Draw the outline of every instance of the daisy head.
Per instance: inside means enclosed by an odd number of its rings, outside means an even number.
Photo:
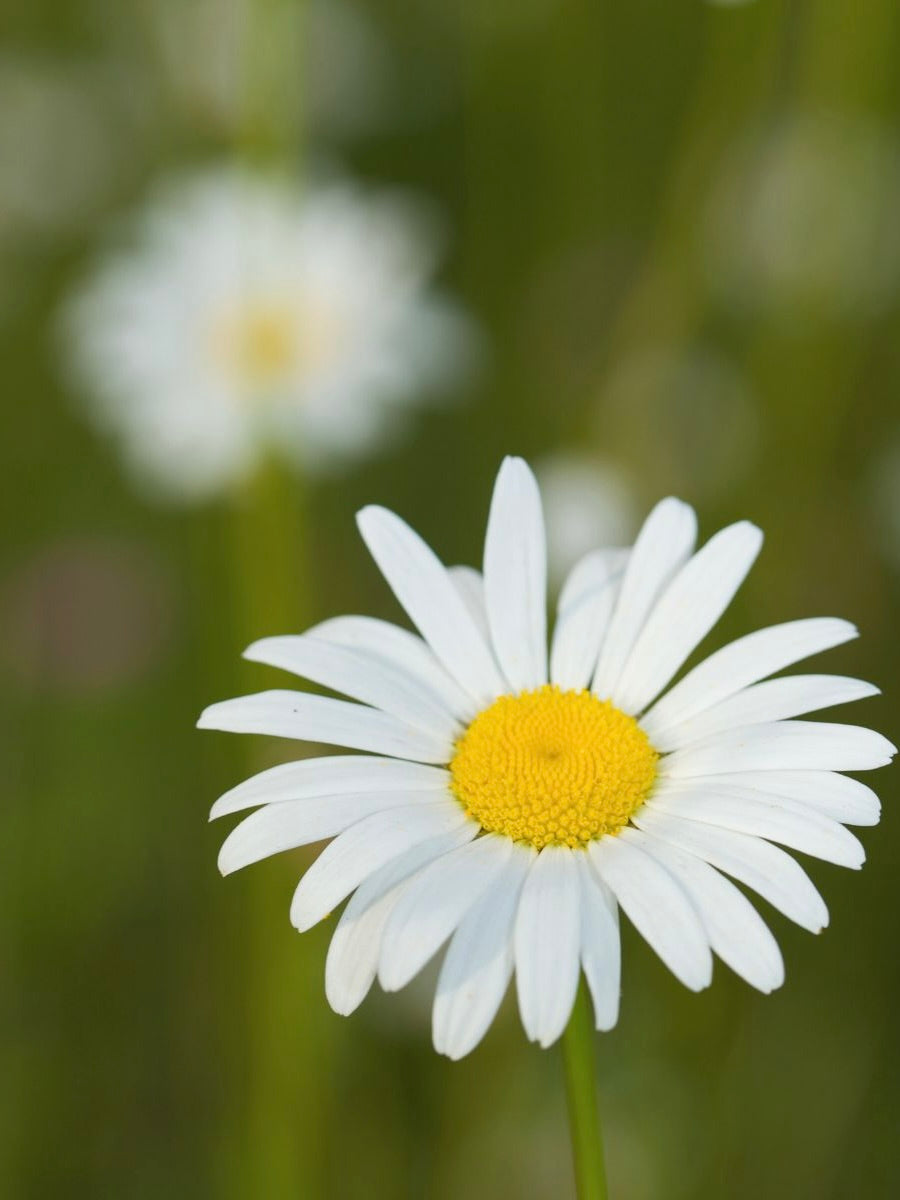
[[[338,461],[363,455],[397,429],[404,406],[450,384],[471,359],[472,331],[459,311],[429,288],[437,257],[433,229],[421,210],[397,196],[367,195],[345,183],[314,185],[301,192],[268,176],[230,168],[173,182],[152,201],[128,247],[109,255],[68,306],[65,325],[72,361],[96,422],[122,442],[127,458],[143,482],[179,498],[203,498],[241,479],[268,453],[284,454],[310,470],[328,469]]]
[[[374,506],[359,513],[359,531],[417,632],[365,617],[338,617],[297,636],[267,638],[250,646],[246,657],[293,672],[358,703],[293,691],[271,691],[214,704],[201,715],[200,727],[271,735],[339,745],[360,753],[307,759],[266,770],[218,799],[212,817],[257,809],[238,824],[221,848],[223,874],[283,850],[333,838],[299,882],[290,908],[293,925],[307,930],[348,898],[327,954],[326,993],[334,1010],[347,1014],[360,1005],[376,978],[388,992],[403,987],[447,943],[433,1009],[434,1047],[455,1059],[469,1053],[490,1026],[513,975],[522,1022],[528,1037],[547,1047],[564,1031],[582,971],[591,993],[597,1029],[610,1029],[618,1018],[620,983],[620,908],[679,980],[695,991],[711,983],[714,953],[753,986],[767,993],[783,982],[783,958],[770,931],[734,879],[808,930],[819,932],[829,921],[825,904],[804,870],[779,845],[857,869],[864,860],[861,844],[844,826],[876,824],[880,806],[871,789],[844,774],[887,764],[895,750],[880,734],[856,726],[794,719],[803,714],[869,696],[878,689],[854,679],[824,675],[771,676],[808,656],[854,638],[854,626],[835,618],[800,619],[752,633],[717,651],[671,684],[688,657],[720,617],[758,555],[763,535],[748,521],[727,527],[695,551],[696,519],[691,507],[671,497],[655,506],[631,548],[593,549],[572,568],[561,590],[548,646],[544,521],[537,483],[522,459],[506,459],[497,478],[487,528],[483,568],[445,567],[403,519]]]

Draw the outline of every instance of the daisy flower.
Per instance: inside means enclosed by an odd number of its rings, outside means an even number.
[[[860,868],[865,853],[844,825],[877,823],[880,803],[868,787],[838,772],[884,766],[895,750],[880,734],[856,726],[794,719],[802,714],[872,695],[878,689],[853,679],[824,675],[770,676],[797,661],[855,637],[855,627],[834,617],[799,620],[753,632],[711,655],[664,691],[729,603],[759,552],[763,535],[748,521],[730,525],[695,552],[696,518],[692,508],[672,497],[656,505],[630,550],[593,550],[574,566],[561,591],[548,653],[544,524],[538,485],[522,459],[506,459],[497,478],[487,528],[483,570],[444,566],[406,522],[381,507],[366,507],[357,518],[364,541],[418,633],[363,616],[339,616],[299,636],[265,638],[249,647],[246,657],[291,671],[359,702],[278,689],[214,704],[201,715],[200,727],[339,744],[365,754],[307,759],[269,769],[222,796],[212,808],[214,818],[256,807],[226,838],[218,862],[224,874],[283,850],[333,838],[301,879],[290,906],[293,925],[305,931],[350,897],[337,924],[326,963],[326,996],[336,1012],[351,1013],[377,979],[388,992],[401,988],[448,942],[433,1007],[433,1044],[453,1059],[467,1054],[485,1034],[513,977],[527,1037],[547,1047],[563,1033],[583,970],[599,1030],[614,1026],[620,1003],[620,908],[679,980],[694,991],[711,983],[714,953],[757,989],[768,993],[784,980],[781,953],[766,924],[729,876],[814,933],[828,924],[826,905],[802,867],[775,843],[845,866]]]
[[[282,453],[312,471],[327,470],[340,460],[362,456],[397,428],[404,409],[424,391],[449,385],[466,365],[472,346],[470,329],[457,309],[428,290],[436,256],[431,227],[419,209],[397,196],[369,196],[342,182],[313,186],[301,193],[268,177],[233,168],[174,182],[149,206],[132,247],[109,256],[72,302],[65,319],[73,364],[97,424],[118,438],[141,481],[183,499],[201,499],[247,476],[266,453]]]

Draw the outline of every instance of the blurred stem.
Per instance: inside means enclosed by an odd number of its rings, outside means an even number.
[[[303,115],[300,89],[304,63],[298,63],[297,55],[302,49],[302,22],[305,0],[247,0],[244,43],[243,99],[236,145],[242,158],[251,165],[279,168],[290,167],[295,128]]]
[[[322,937],[314,932],[301,940],[289,927],[287,913],[291,889],[275,862],[268,862],[247,884],[249,946],[242,972],[246,977],[246,1106],[239,1114],[229,1188],[236,1197],[325,1195],[327,1045],[320,985],[312,962],[323,954]],[[235,498],[232,522],[232,590],[242,645],[260,636],[289,632],[303,626],[309,613],[301,480],[275,463],[265,464]],[[254,773],[270,764],[253,743],[245,756],[245,769]]]
[[[321,991],[313,961],[323,955],[322,930],[299,940],[288,926],[285,877],[271,864],[252,881],[252,914],[248,924],[247,1003],[248,1076],[229,1188],[236,1197],[317,1196],[326,1194],[326,1121],[325,1082],[329,1077]],[[233,528],[233,590],[242,642],[302,627],[309,614],[300,477],[269,461],[235,496]],[[303,72],[301,31],[305,0],[245,0],[241,45],[243,76],[241,115],[235,139],[235,153],[248,167],[290,175],[298,167]],[[268,765],[252,750],[246,765],[254,772]]]
[[[563,1052],[575,1176],[578,1200],[608,1200],[603,1146],[596,1095],[596,1071],[593,1024],[584,982],[581,980],[571,1016],[563,1038]]]

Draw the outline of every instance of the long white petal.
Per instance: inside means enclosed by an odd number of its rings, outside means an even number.
[[[880,800],[871,788],[857,780],[834,772],[833,771],[757,771],[722,774],[715,777],[715,782],[747,788],[762,794],[779,796],[796,801],[844,824],[867,826],[878,824],[881,812]]]
[[[478,704],[443,667],[425,641],[416,634],[384,620],[365,616],[349,615],[329,619],[313,627],[307,632],[316,638],[352,648],[384,660],[391,665],[418,680],[422,685],[441,698],[446,708],[461,721],[468,722],[478,712]]]
[[[762,546],[762,532],[746,520],[723,529],[713,537],[679,570],[655,605],[638,637],[612,694],[613,702],[624,711],[632,714],[644,709],[668,683],[690,654],[720,618],[749,571]]]
[[[579,876],[581,888],[581,963],[592,999],[596,1029],[605,1031],[613,1028],[618,1020],[620,998],[621,952],[617,902],[607,886],[591,868],[587,856],[581,853],[578,857]]]
[[[412,727],[395,717],[364,706],[340,700],[287,690],[271,690],[213,704],[204,710],[197,724],[199,728],[266,735],[339,745],[354,749],[430,763],[448,763],[453,753],[452,742]]]
[[[478,828],[452,800],[446,803],[408,806],[377,813],[353,825],[329,844],[300,880],[291,904],[291,921],[300,932],[308,929],[326,916],[368,876],[394,858],[428,839],[468,825],[474,836]]]
[[[210,820],[261,805],[308,798],[367,792],[447,791],[450,783],[450,773],[440,767],[369,755],[343,755],[307,759],[277,765],[255,775],[223,794],[212,806]]]
[[[497,668],[491,651],[447,571],[427,544],[397,515],[377,506],[369,506],[358,514],[358,526],[369,550],[398,600],[447,671],[479,702],[486,704],[509,689]]]
[[[743,894],[713,867],[700,859],[638,830],[628,828],[622,831],[622,836],[634,839],[639,846],[661,862],[683,887],[700,916],[713,950],[740,976],[760,991],[768,994],[784,982],[784,963],[777,942],[756,910]]]
[[[874,769],[888,764],[896,751],[894,746],[879,733],[862,727],[824,722],[780,721],[739,727],[714,735],[703,742],[675,752],[660,761],[660,774],[669,778],[687,778],[748,770],[794,770],[801,769],[854,771]]]
[[[562,613],[579,604],[589,594],[602,591],[608,583],[615,579],[621,580],[631,552],[630,549],[621,548],[594,549],[581,557],[570,570],[560,591],[558,602],[558,612]]]
[[[628,560],[619,596],[602,649],[593,682],[593,689],[601,698],[613,695],[629,656],[651,610],[671,578],[691,554],[696,536],[696,518],[692,508],[672,496],[658,503],[645,522]]]
[[[835,618],[812,618],[790,622],[756,631],[725,646],[692,669],[641,718],[641,724],[651,739],[727,698],[736,692],[812,655],[841,644],[857,636],[857,630],[849,622]]]
[[[550,671],[551,681],[561,688],[577,690],[588,687],[591,682],[619,592],[621,579],[621,575],[610,577],[598,590],[582,594],[580,599],[559,612],[553,634]]]
[[[310,635],[288,635],[261,639],[247,648],[243,657],[288,671],[388,713],[417,728],[451,741],[461,733],[461,726],[439,696],[407,673],[394,667],[384,659],[358,649],[339,645]]]
[[[514,965],[513,926],[523,881],[534,856],[534,850],[515,844],[512,854],[499,875],[465,916],[450,941],[437,984],[432,1023],[434,1048],[454,1060],[462,1058],[480,1042],[494,1018],[509,984]]]
[[[721,829],[654,811],[645,804],[632,818],[633,823],[645,831],[680,849],[693,854],[750,887],[786,916],[811,932],[817,933],[828,924],[828,912],[823,900],[800,865],[783,851],[763,840],[752,836]]]
[[[712,958],[708,939],[698,913],[677,881],[658,862],[629,842],[618,836],[608,836],[589,844],[588,850],[593,868],[614,894],[622,908],[638,931],[680,981],[692,990],[699,991],[711,984]]]
[[[379,980],[385,991],[396,991],[406,985],[424,966],[453,932],[482,893],[497,877],[510,856],[513,844],[508,838],[488,834],[441,858],[420,873],[396,907],[385,930],[378,970]]]
[[[784,720],[878,694],[879,690],[873,685],[847,677],[824,675],[795,675],[754,684],[692,718],[655,736],[654,745],[657,750],[665,752],[686,747],[711,735],[740,726]]]
[[[451,579],[485,640],[490,644],[490,631],[488,622],[483,574],[475,568],[467,565],[455,565],[447,568]]]
[[[503,673],[515,692],[537,688],[547,683],[546,576],[546,542],[540,494],[534,475],[523,459],[508,457],[503,462],[497,477],[491,504],[484,551],[484,581],[487,612],[493,647]]]
[[[546,1048],[562,1034],[573,1006],[580,972],[580,891],[575,853],[566,847],[547,846],[539,853],[526,877],[519,903],[514,932],[517,995],[522,1023],[528,1038]]]
[[[433,860],[471,839],[473,832],[470,826],[463,826],[450,833],[431,838],[392,860],[365,880],[350,898],[334,932],[326,959],[325,981],[326,997],[333,1010],[346,1016],[356,1009],[366,996],[375,978],[383,930],[394,907],[416,872]]]
[[[839,823],[796,802],[775,796],[768,797],[745,789],[718,785],[714,781],[697,782],[695,786],[663,790],[646,803],[654,810],[763,838],[835,864],[857,869],[865,862],[865,852],[857,838]]]
[[[416,804],[432,806],[446,804],[445,794],[435,791],[420,793],[375,792],[324,797],[312,797],[265,806],[241,821],[223,842],[217,863],[221,874],[226,875],[269,856],[335,836],[357,822],[375,813]]]

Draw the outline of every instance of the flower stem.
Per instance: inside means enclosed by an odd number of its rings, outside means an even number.
[[[608,1200],[603,1147],[597,1103],[594,1033],[586,990],[582,980],[579,987],[575,1003],[562,1041],[575,1176],[578,1200]]]
[[[223,1194],[231,1197],[314,1196],[326,1195],[326,1141],[331,1048],[319,982],[324,946],[321,932],[301,941],[288,924],[286,907],[296,875],[303,872],[302,860],[279,870],[273,862],[247,882],[248,910],[246,956],[239,972],[246,980],[243,1040],[246,1047],[245,1074],[237,1117],[240,1126],[230,1137],[236,1159]],[[260,636],[297,630],[310,620],[310,586],[305,543],[303,481],[272,461],[265,463],[232,500],[232,592],[240,646]],[[244,771],[253,773],[273,764],[255,741],[244,749]],[[241,670],[241,681],[246,690],[246,673]]]

